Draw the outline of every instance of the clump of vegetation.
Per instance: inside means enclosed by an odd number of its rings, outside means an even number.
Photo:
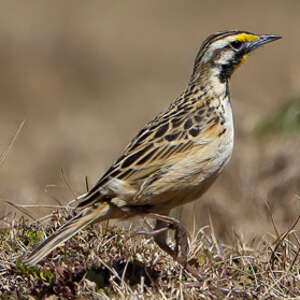
[[[131,230],[123,231],[119,227],[100,224],[92,226],[82,232],[51,253],[36,266],[24,266],[22,259],[44,236],[50,234],[69,218],[67,212],[57,212],[52,215],[55,222],[45,225],[35,222],[29,225],[22,219],[12,221],[9,228],[1,229],[0,258],[0,297],[6,299],[27,299],[29,295],[33,299],[55,299],[59,298],[72,299],[84,298],[97,299],[117,299],[134,297],[138,299],[162,298],[167,299],[217,299],[227,297],[227,299],[280,298],[292,298],[300,295],[300,256],[300,242],[295,230],[296,222],[285,234],[279,234],[275,227],[275,236],[260,237],[248,243],[244,243],[238,236],[233,245],[225,245],[217,241],[211,229],[205,226],[191,237],[190,263],[197,269],[203,280],[199,281],[187,272],[170,257],[159,249],[151,239],[134,236]]]
[[[272,134],[278,134],[289,135],[299,133],[300,129],[300,99],[298,96],[297,98],[293,98],[287,101],[286,104],[279,108],[277,112],[272,115],[266,117],[261,121],[258,124],[256,128],[256,133],[260,136]]]

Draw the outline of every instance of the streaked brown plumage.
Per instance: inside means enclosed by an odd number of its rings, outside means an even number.
[[[230,159],[233,148],[234,133],[228,81],[234,70],[246,59],[249,52],[266,43],[279,39],[278,35],[258,35],[243,31],[226,31],[210,35],[203,43],[196,57],[193,72],[186,88],[180,97],[173,102],[166,111],[160,114],[147,124],[143,128],[125,149],[119,158],[90,191],[79,198],[80,202],[77,207],[79,211],[77,215],[37,247],[24,262],[30,264],[35,264],[56,247],[89,224],[111,218],[122,218],[137,215],[149,215],[157,220],[155,232],[149,234],[153,235],[159,246],[170,254],[182,264],[186,265],[187,241],[187,235],[178,221],[158,214],[167,215],[172,208],[194,200],[200,196],[207,190]],[[173,250],[166,243],[166,230],[171,224],[176,231],[177,242],[181,245],[181,254],[177,249]]]

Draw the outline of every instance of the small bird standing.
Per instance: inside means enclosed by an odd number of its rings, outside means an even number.
[[[91,223],[113,218],[125,218],[137,215],[148,216],[156,219],[156,225],[153,232],[140,232],[152,236],[158,245],[181,264],[187,267],[187,254],[188,250],[187,233],[180,223],[175,219],[168,217],[169,211],[173,208],[195,200],[205,192],[215,180],[229,160],[233,151],[234,137],[234,129],[228,82],[233,72],[246,60],[248,53],[265,44],[277,40],[280,36],[271,34],[261,35],[243,31],[233,30],[212,34],[204,41],[196,57],[192,74],[187,86],[181,96],[171,103],[168,109],[154,118],[151,122],[147,123],[137,135],[129,144],[118,159],[89,192],[79,197],[78,214],[38,246],[23,263],[34,265],[55,248]],[[176,248],[172,249],[167,243],[167,229],[175,229]]]

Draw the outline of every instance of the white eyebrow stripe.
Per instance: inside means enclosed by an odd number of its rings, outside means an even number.
[[[234,36],[229,36],[227,37],[216,41],[211,44],[206,51],[205,55],[202,58],[202,59],[204,63],[208,62],[211,58],[216,49],[220,49],[225,47],[229,43],[235,40],[236,39],[236,35]]]

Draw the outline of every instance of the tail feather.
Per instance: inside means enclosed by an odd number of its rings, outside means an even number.
[[[30,254],[28,258],[23,261],[26,264],[33,265],[37,264],[40,260],[64,242],[96,220],[101,221],[110,218],[111,214],[111,206],[107,203],[99,203],[97,207],[90,207],[83,210],[77,215],[59,229],[45,240]]]

